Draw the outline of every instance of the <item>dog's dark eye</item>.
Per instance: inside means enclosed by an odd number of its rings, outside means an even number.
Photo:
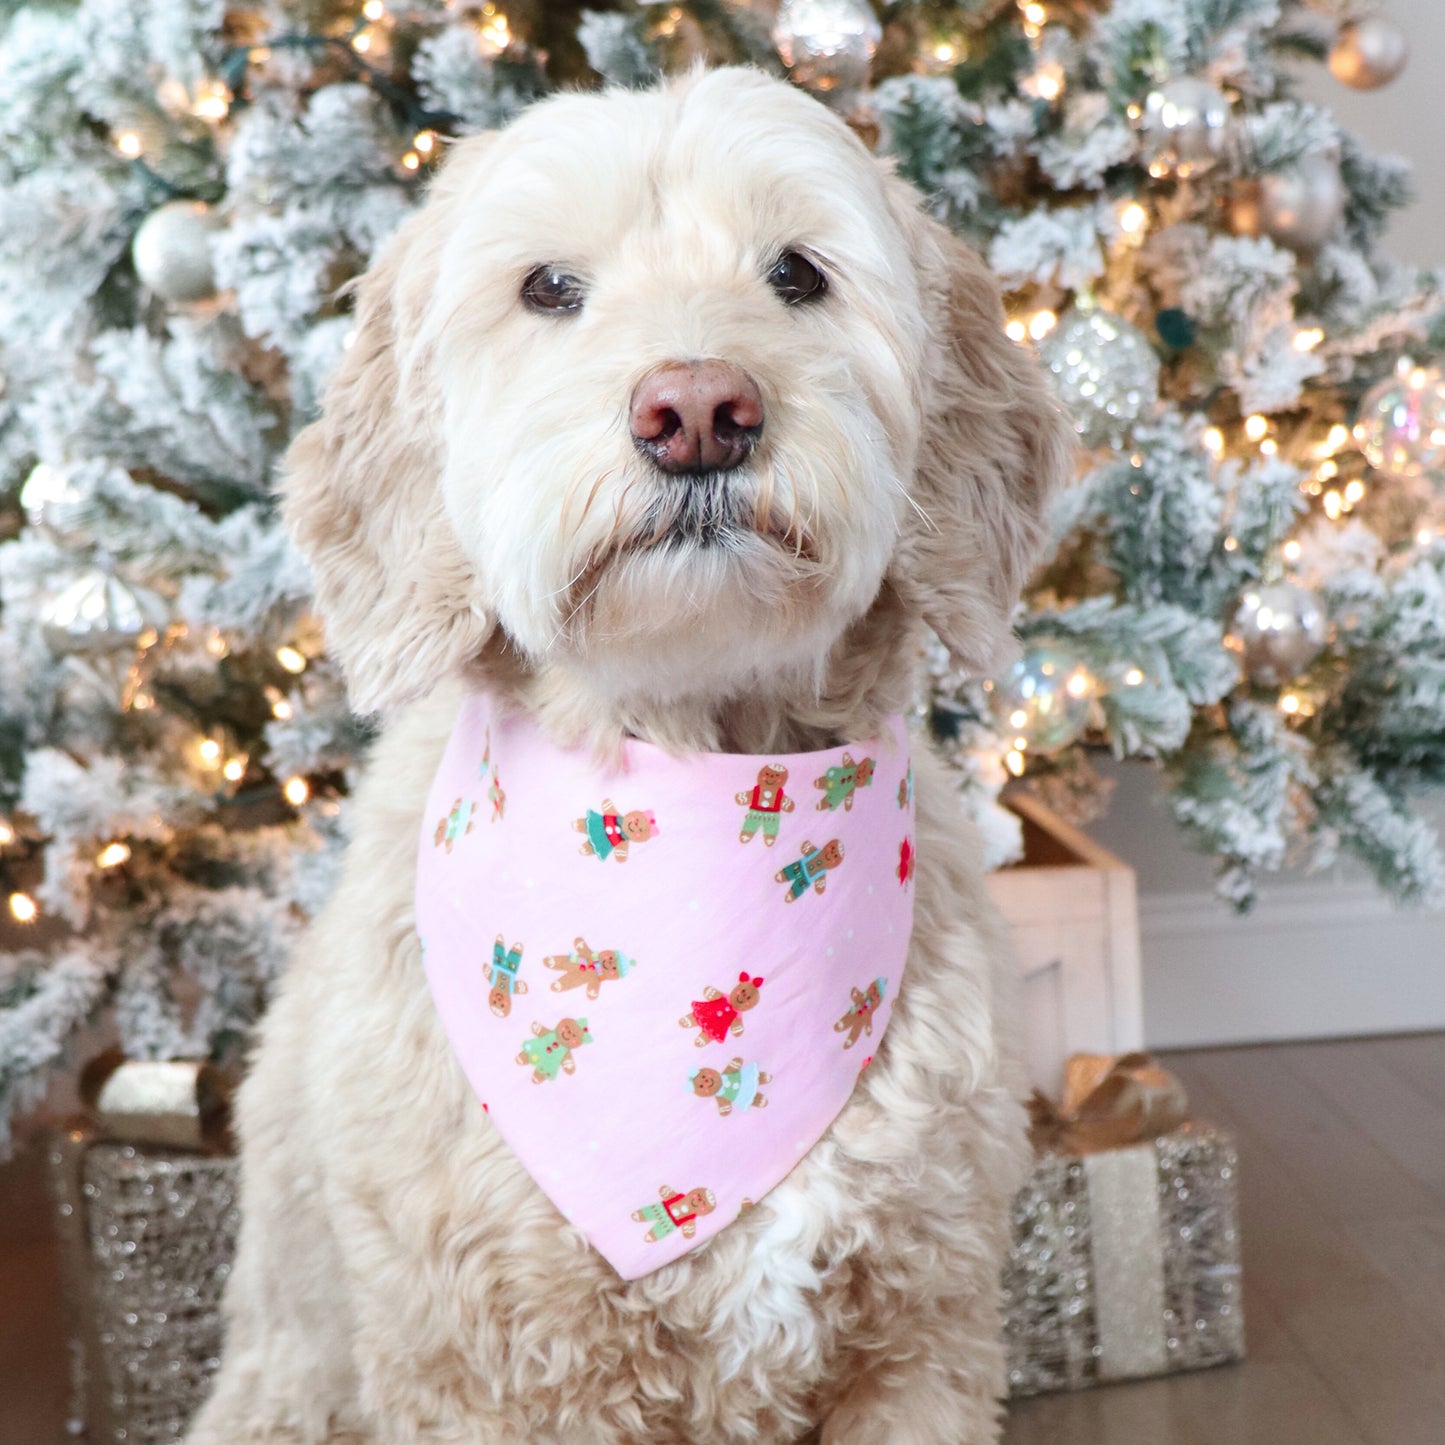
[[[827,280],[822,271],[808,259],[796,251],[786,251],[777,261],[768,274],[768,283],[779,297],[787,304],[792,305],[819,300],[827,291]]]
[[[521,296],[526,304],[536,310],[555,312],[573,312],[581,309],[584,297],[583,286],[577,277],[550,266],[539,266],[528,274],[522,285]]]

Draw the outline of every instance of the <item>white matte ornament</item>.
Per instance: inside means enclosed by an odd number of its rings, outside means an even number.
[[[1438,370],[1419,369],[1404,375],[1393,375],[1374,387],[1363,397],[1353,435],[1372,468],[1395,476],[1414,477],[1445,463],[1445,379]]]
[[[1235,200],[1231,209],[1234,228],[1241,233],[1254,236],[1263,235],[1298,252],[1313,252],[1334,235],[1344,217],[1346,194],[1337,153],[1307,156],[1289,170],[1264,175]]]
[[[1188,179],[1211,169],[1222,156],[1228,140],[1231,114],[1229,102],[1219,89],[1204,79],[1183,75],[1162,83],[1147,95],[1140,124],[1143,141],[1143,159],[1152,177]]]
[[[1324,647],[1327,635],[1327,617],[1318,596],[1301,584],[1283,581],[1252,586],[1244,593],[1231,625],[1231,636],[1238,645],[1246,675],[1256,685],[1278,688],[1300,675],[1313,663]]]
[[[144,220],[133,239],[132,254],[137,273],[143,284],[167,302],[180,303],[200,301],[214,295],[216,287],[211,252],[211,238],[220,223],[212,208],[202,201],[176,199],[159,207]]]
[[[1052,755],[1077,739],[1088,724],[1094,687],[1092,676],[1076,656],[1057,643],[1026,643],[1023,654],[1003,676],[993,681],[987,693],[997,727],[1016,749],[1022,738],[1030,755]]]
[[[822,93],[838,92],[847,95],[861,90],[867,83],[870,64],[882,36],[881,26],[867,0],[782,0],[771,36],[793,79],[807,89]]]
[[[42,628],[47,645],[58,655],[116,651],[133,647],[149,624],[139,599],[129,587],[105,571],[96,568],[77,577],[41,607]]]
[[[1131,423],[1157,401],[1160,362],[1144,334],[1117,314],[1099,309],[1073,309],[1066,313],[1039,345],[1039,354],[1055,377],[1058,393],[1070,411],[1077,431],[1089,447],[1120,442]]]
[[[1398,26],[1384,16],[1372,15],[1344,24],[1329,55],[1329,66],[1334,76],[1344,84],[1356,89],[1369,90],[1385,86],[1402,72],[1409,58],[1409,48],[1406,36]]]

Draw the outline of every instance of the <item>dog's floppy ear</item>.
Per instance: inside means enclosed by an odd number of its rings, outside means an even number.
[[[891,174],[884,178],[893,212],[905,229],[930,331],[924,387],[921,444],[912,493],[918,509],[909,511],[891,575],[898,593],[929,623],[962,668],[984,675],[1006,662],[1012,649],[1011,612],[1045,538],[1045,509],[1053,489],[1073,473],[1075,436],[1034,358],[1006,337],[999,285],[976,254],[921,210],[915,190]]]
[[[366,713],[417,697],[484,647],[494,624],[479,601],[480,584],[445,515],[439,483],[442,467],[437,396],[430,348],[416,341],[472,156],[488,139],[481,136],[454,146],[424,207],[404,224],[358,285],[355,333],[327,389],[322,415],[295,438],[286,460],[283,499],[284,522],[313,567],[318,605],[330,647],[342,666],[355,710]]]

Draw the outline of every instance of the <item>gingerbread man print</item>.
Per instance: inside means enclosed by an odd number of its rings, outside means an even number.
[[[505,812],[506,795],[499,781],[498,769],[493,765],[490,772],[490,782],[487,795],[492,806],[491,823],[503,820]]]
[[[476,806],[474,802],[464,811],[463,799],[458,797],[448,815],[438,822],[434,835],[434,846],[444,847],[446,853],[450,854],[456,841],[464,835],[473,831]]]
[[[839,764],[827,769],[824,776],[815,780],[815,786],[824,791],[824,796],[817,804],[817,809],[833,811],[841,805],[846,813],[852,809],[856,789],[871,785],[875,767],[874,759],[866,757],[856,763],[845,750]]]
[[[834,1031],[848,1033],[843,1045],[845,1049],[853,1047],[864,1033],[871,1037],[874,1016],[883,1003],[887,985],[886,978],[879,976],[862,991],[855,987],[850,990],[852,1003],[847,1013],[834,1024]]]
[[[770,847],[776,842],[782,813],[794,811],[794,799],[787,797],[784,790],[788,777],[788,770],[780,765],[765,766],[758,771],[754,788],[736,793],[734,802],[747,808],[739,836],[741,843],[747,843],[761,830],[765,847]]]
[[[697,1218],[712,1212],[717,1205],[713,1191],[704,1187],[696,1187],[683,1194],[664,1184],[659,1190],[659,1201],[632,1212],[631,1218],[640,1223],[648,1223],[650,1227],[645,1237],[646,1242],[658,1242],[679,1231],[688,1240],[695,1238]]]
[[[552,992],[560,992],[585,987],[588,999],[594,1000],[598,998],[602,984],[625,978],[635,962],[614,948],[594,952],[583,937],[575,938],[572,954],[548,956],[543,959],[544,966],[562,974],[550,986]]]
[[[840,840],[833,838],[819,849],[806,840],[802,846],[802,856],[775,874],[775,881],[788,884],[788,890],[784,896],[785,902],[792,902],[807,892],[810,887],[821,896],[826,887],[826,875],[840,865],[844,856],[844,849]]]
[[[494,942],[492,960],[489,970],[490,991],[488,997],[489,1008],[493,1014],[504,1018],[510,1015],[514,996],[527,993],[528,985],[518,977],[523,949],[521,944],[515,943],[507,950],[503,935],[499,934]]]
[[[911,761],[907,770],[899,785],[897,800],[899,809],[904,811],[912,804],[914,795],[914,775]]]
[[[712,987],[704,988],[704,999],[693,1001],[691,1011],[679,1020],[681,1027],[699,1030],[695,1043],[696,1047],[704,1047],[710,1042],[724,1042],[730,1036],[737,1037],[743,1033],[742,1015],[757,1006],[764,981],[762,977],[751,977],[744,971],[739,974],[738,981],[727,995]]]
[[[534,1021],[532,1027],[533,1037],[525,1041],[517,1058],[518,1063],[533,1068],[532,1083],[539,1084],[556,1079],[559,1073],[573,1074],[576,1068],[574,1051],[592,1041],[586,1018],[576,1019],[562,1018],[552,1030]]]
[[[594,855],[603,861],[614,855],[619,863],[627,861],[630,846],[648,841],[658,835],[659,830],[654,813],[649,810],[638,810],[622,813],[611,800],[604,800],[599,811],[589,809],[583,818],[574,820],[572,828],[586,837],[579,850],[583,855]]]
[[[744,1112],[751,1108],[765,1108],[768,1100],[760,1091],[761,1086],[771,1081],[771,1075],[761,1070],[755,1062],[746,1062],[740,1057],[733,1057],[722,1070],[702,1066],[689,1072],[689,1084],[696,1097],[715,1100],[720,1115],[726,1117],[735,1111]]]

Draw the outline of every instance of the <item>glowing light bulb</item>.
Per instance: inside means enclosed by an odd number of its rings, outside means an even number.
[[[478,33],[478,41],[479,47],[484,55],[493,56],[499,54],[507,48],[511,40],[510,28],[506,16],[497,11],[493,5],[489,4],[482,8],[482,21]],[[681,18],[680,13],[673,23],[674,27]]]
[[[1005,329],[1006,334],[1013,342],[1022,342],[1027,338],[1028,332],[1024,322],[1016,318],[1007,322]]]
[[[1298,331],[1293,340],[1293,347],[1298,352],[1305,353],[1313,350],[1323,342],[1325,333],[1321,328],[1305,328]]]
[[[1334,479],[1339,473],[1339,465],[1332,459],[1326,459],[1317,470],[1317,475],[1321,481],[1328,481]]]
[[[1323,496],[1323,507],[1330,520],[1338,520],[1344,511],[1343,500],[1338,491],[1332,489]]]
[[[1016,728],[1022,728],[1027,725],[1028,719],[1028,714],[1026,710],[1022,709],[1017,709],[1010,713],[1009,720],[1010,724]]]
[[[1322,449],[1326,455],[1339,451],[1351,440],[1351,430],[1341,423],[1331,425]]]
[[[1231,535],[1225,537],[1223,543],[1223,547],[1226,552],[1235,552],[1238,548],[1238,539]]]
[[[1080,670],[1073,673],[1066,682],[1065,689],[1068,694],[1075,698],[1081,698],[1086,696],[1092,691],[1092,680],[1086,672]]]
[[[1352,479],[1345,486],[1343,495],[1346,506],[1353,506],[1362,501],[1366,493],[1365,483],[1358,479]]]
[[[1055,312],[1046,308],[1037,312],[1030,320],[1028,327],[1029,336],[1036,341],[1041,340],[1046,336],[1056,327],[1058,318]]]
[[[1022,6],[1023,17],[1029,24],[1040,25],[1044,24],[1047,18],[1047,11],[1042,3],[1027,3]]]
[[[1010,749],[1005,753],[1004,762],[1007,769],[1014,777],[1022,776],[1025,771],[1026,765],[1025,759],[1022,753],[1016,749]]]
[[[351,47],[359,54],[366,54],[372,48],[372,36],[369,30],[362,30],[351,39]]]
[[[1217,457],[1223,454],[1225,446],[1225,438],[1220,428],[1212,426],[1205,430],[1202,436],[1202,442],[1206,449]]]
[[[1063,90],[1063,77],[1061,68],[1056,66],[1045,66],[1038,71],[1034,79],[1034,88],[1039,98],[1049,101],[1056,100]]]
[[[222,752],[221,744],[213,738],[205,738],[198,745],[197,750],[199,758],[203,765],[209,768],[213,768],[219,765]]]
[[[402,167],[409,171],[417,171],[420,165],[420,158],[415,151],[408,151],[402,156],[401,161]]]
[[[424,130],[417,133],[413,141],[414,149],[422,155],[430,155],[436,147],[437,139],[436,131]]]
[[[208,635],[205,646],[207,652],[212,658],[219,659],[226,657],[229,652],[229,646],[224,636],[217,630]]]
[[[1269,424],[1267,418],[1257,413],[1250,416],[1245,420],[1244,427],[1245,433],[1249,440],[1256,442],[1260,441],[1268,434]]]
[[[1301,709],[1301,700],[1295,693],[1284,693],[1279,700],[1279,709],[1287,715],[1297,715]]]
[[[0,821],[0,847],[8,846],[14,842],[16,837],[15,831],[12,825],[7,821]]]
[[[1127,686],[1139,686],[1144,680],[1144,674],[1141,669],[1134,667],[1130,667],[1124,675],[1124,680]]]
[[[1278,442],[1273,438],[1265,438],[1260,444],[1261,455],[1272,456],[1278,452]]]
[[[367,0],[362,9],[362,14],[367,20],[375,22],[383,18],[386,13],[386,8],[384,0]]]
[[[957,54],[955,47],[947,42],[940,42],[934,48],[933,53],[936,60],[943,64],[952,64]]]
[[[272,712],[274,717],[280,720],[290,720],[294,715],[294,710],[291,703],[283,697],[272,701]]]
[[[283,793],[287,801],[294,807],[299,807],[306,802],[310,794],[310,789],[306,780],[299,776],[293,776],[284,783]]]
[[[223,775],[228,781],[235,782],[240,781],[244,776],[246,768],[246,760],[237,756],[227,760],[222,770]]]
[[[96,856],[96,865],[100,868],[106,870],[115,868],[129,860],[132,855],[132,850],[127,844],[121,841],[113,841],[105,846]]]
[[[1300,542],[1294,538],[1283,543],[1282,554],[1286,561],[1293,562],[1297,561],[1301,555],[1302,549]]]
[[[220,80],[206,78],[197,83],[191,106],[191,113],[201,119],[217,123],[227,117],[233,96],[230,89]]]
[[[294,647],[289,645],[283,645],[277,649],[275,655],[278,662],[288,673],[299,674],[305,671],[308,661],[304,654]]]
[[[33,923],[38,917],[39,909],[37,904],[31,896],[23,892],[17,891],[10,894],[8,904],[11,913],[14,919],[23,924]]]
[[[120,154],[130,159],[138,158],[142,154],[143,146],[140,136],[135,131],[122,131],[115,138],[115,145]]]
[[[1119,214],[1119,224],[1125,234],[1133,236],[1142,233],[1148,223],[1148,213],[1144,206],[1137,202],[1130,202],[1123,207]]]

